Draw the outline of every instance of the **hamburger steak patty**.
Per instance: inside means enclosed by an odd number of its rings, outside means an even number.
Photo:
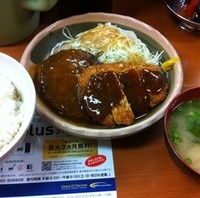
[[[81,50],[69,49],[71,50],[63,50],[58,53],[51,56],[42,62],[38,67],[39,67],[36,79],[36,85],[39,96],[55,111],[59,114],[68,117],[74,117],[76,118],[82,116],[82,111],[81,113],[79,102],[77,98],[77,93],[76,89],[78,80],[78,76],[90,65],[97,64],[97,59],[92,55]]]

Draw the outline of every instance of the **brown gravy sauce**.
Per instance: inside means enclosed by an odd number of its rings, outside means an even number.
[[[102,123],[108,115],[112,114],[112,108],[118,106],[124,95],[121,89],[121,84],[117,77],[115,73],[110,71],[110,72],[101,73],[94,76],[91,76],[85,92],[84,95],[81,105],[83,106],[83,108],[87,113],[87,114],[91,116],[95,122]]]
[[[158,71],[150,71],[146,69],[141,69],[140,73],[135,69],[131,69],[122,73],[116,74],[113,72],[108,72],[100,73],[94,76],[91,76],[84,95],[82,102],[83,107],[92,118],[96,121],[102,123],[107,115],[112,114],[111,112],[112,108],[118,105],[125,94],[130,105],[133,112],[137,119],[147,114],[151,110],[150,105],[150,101],[149,94],[158,94],[163,88],[165,84],[165,79],[163,75]],[[124,94],[122,94],[121,88],[123,90]]]
[[[135,69],[130,69],[129,71],[117,74],[110,72],[101,73],[95,76],[91,76],[84,95],[84,99],[80,102],[78,99],[77,94],[78,76],[89,66],[99,64],[96,57],[93,56],[80,50],[63,50],[51,56],[40,64],[33,67],[38,69],[35,70],[34,81],[38,95],[48,106],[53,111],[60,116],[78,125],[101,127],[96,122],[100,122],[110,113],[113,106],[117,106],[121,100],[123,96],[121,89],[122,87],[127,98],[136,117],[137,118],[147,114],[150,110],[148,93],[159,93],[165,83],[165,78],[160,72],[156,71],[151,72],[144,69],[140,76]],[[87,113],[83,111],[86,109]],[[89,117],[93,117],[93,120]]]
[[[42,101],[53,111],[58,115],[78,124],[78,123],[89,124],[93,123],[89,117],[82,112],[77,96],[77,89],[78,77],[89,65],[93,65],[99,63],[96,58],[92,55],[84,52],[80,50],[76,50],[72,49],[73,50],[63,50],[51,56],[45,60],[40,64],[34,66],[34,68],[37,68],[35,72],[34,79],[35,87],[36,85],[37,94]]]
[[[128,71],[123,73],[119,73],[119,79],[123,86],[123,90],[127,98],[136,117],[136,119],[139,117],[146,115],[151,109],[149,106],[149,95],[150,93],[155,94],[159,94],[159,93],[163,88],[165,84],[165,79],[163,75],[160,72],[156,71],[150,71],[146,69],[143,69],[140,75],[139,75],[137,70],[132,69]]]

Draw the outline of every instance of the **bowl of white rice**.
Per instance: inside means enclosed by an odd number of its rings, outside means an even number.
[[[6,54],[0,53],[0,112],[0,162],[2,162],[6,159],[13,153],[16,148],[23,140],[26,135],[26,132],[31,122],[33,115],[34,115],[36,99],[35,94],[35,89],[31,78],[25,68],[21,64],[11,57]]]

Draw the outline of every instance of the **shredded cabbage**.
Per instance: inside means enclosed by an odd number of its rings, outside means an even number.
[[[125,30],[113,25],[109,22],[104,24],[100,24],[96,27],[87,31],[80,33],[73,38],[67,28],[63,28],[63,33],[67,39],[64,41],[57,44],[52,50],[51,55],[61,50],[66,49],[80,49],[82,50],[98,56],[98,60],[104,63],[125,62],[131,62],[139,64],[144,63],[148,63],[158,65],[161,58],[162,52],[156,52],[155,54],[151,53],[145,43],[138,39],[136,35],[133,31]],[[67,29],[67,35],[66,31]]]

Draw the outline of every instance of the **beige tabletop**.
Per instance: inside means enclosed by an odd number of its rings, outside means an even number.
[[[118,139],[112,141],[114,160],[116,178],[117,192],[119,198],[142,198],[146,197],[151,198],[163,198],[186,197],[195,198],[200,196],[200,181],[197,181],[180,170],[174,163],[170,157],[166,149],[163,136],[163,120],[161,120],[148,129],[136,135]],[[113,13],[127,15],[140,20],[146,23],[161,32],[172,44],[180,56],[183,65],[184,75],[184,82],[183,89],[185,89],[200,85],[200,35],[189,33],[179,28],[173,20],[164,3],[164,0],[142,0],[138,1],[134,0],[114,0],[113,5]],[[13,45],[4,47],[0,47],[0,51],[5,53],[13,57],[19,61],[25,48],[32,38],[38,32],[51,22],[44,19],[41,23],[40,27],[35,31],[35,33],[25,40]]]

